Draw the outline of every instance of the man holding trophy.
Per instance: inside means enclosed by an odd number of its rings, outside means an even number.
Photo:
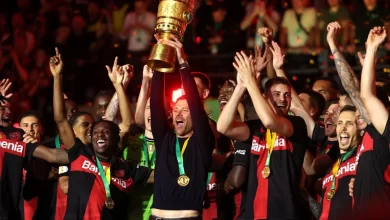
[[[206,191],[207,172],[211,162],[211,157],[215,142],[212,130],[209,125],[208,119],[199,96],[195,82],[190,72],[188,64],[182,57],[182,44],[175,36],[171,36],[171,40],[167,40],[159,39],[158,44],[163,44],[175,48],[180,66],[180,72],[184,89],[186,95],[179,98],[174,107],[173,112],[173,119],[174,131],[169,127],[168,122],[164,108],[164,73],[153,73],[151,96],[151,122],[157,155],[155,174],[154,192],[154,196],[151,219],[201,219],[201,211],[203,207],[204,196]]]
[[[208,118],[198,93],[195,81],[190,72],[188,64],[183,57],[183,45],[178,39],[182,37],[186,27],[192,18],[192,11],[195,4],[195,0],[187,1],[162,0],[159,5],[156,33],[157,44],[153,47],[148,64],[155,72],[153,76],[150,102],[151,116],[151,124],[155,142],[156,154],[154,193],[151,219],[201,219],[204,197],[206,191],[207,173],[211,163],[215,140],[212,130],[209,125]],[[182,82],[185,94],[177,100],[173,109],[173,120],[174,130],[170,128],[164,108],[164,73],[174,72],[176,57],[179,63]]]

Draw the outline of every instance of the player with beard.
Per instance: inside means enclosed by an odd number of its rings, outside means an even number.
[[[214,148],[215,142],[214,136],[209,124],[207,115],[204,110],[194,79],[191,75],[187,62],[183,58],[182,43],[176,38],[172,36],[172,40],[165,40],[159,39],[158,42],[175,48],[180,66],[180,72],[183,86],[186,96],[179,98],[175,104],[173,115],[173,124],[175,128],[175,132],[170,128],[167,119],[164,109],[164,74],[158,73],[153,74],[151,93],[151,122],[157,155],[155,175],[154,194],[151,219],[167,219],[171,218],[184,219],[201,219],[201,215],[204,197],[206,190],[207,172],[211,164],[212,152]]]
[[[356,108],[351,106],[345,106],[340,112],[337,121],[337,137],[339,149],[339,155],[337,160],[322,180],[322,189],[323,189],[319,219],[349,219],[351,218],[353,203],[352,199],[349,195],[348,189],[348,185],[351,179],[356,175],[357,161],[358,159],[357,150],[362,138],[360,134],[360,131],[357,120],[358,120]]]
[[[236,53],[234,66],[238,73],[238,83],[232,96],[221,114],[217,124],[218,131],[231,138],[240,141],[244,141],[248,144],[252,143],[252,147],[244,150],[251,152],[249,163],[247,194],[244,208],[238,219],[302,219],[303,202],[299,195],[299,184],[303,160],[306,149],[307,135],[305,122],[301,118],[287,115],[291,104],[291,87],[288,81],[282,77],[278,77],[268,80],[265,87],[265,97],[257,86],[255,77],[256,73],[252,58],[242,53]],[[255,120],[244,123],[232,120],[237,108],[240,99],[247,88],[248,91],[260,120]]]
[[[369,34],[366,43],[366,54],[364,60],[361,79],[361,97],[372,123],[369,122],[364,134],[362,144],[358,150],[359,157],[353,193],[354,207],[354,219],[365,219],[369,218],[376,219],[386,219],[390,214],[390,201],[386,191],[389,181],[386,177],[390,161],[389,150],[390,129],[389,114],[386,107],[375,94],[375,62],[377,49],[385,40],[387,36],[385,27],[374,27]],[[331,53],[340,53],[337,49]]]
[[[139,162],[141,166],[147,167],[153,170],[155,169],[156,156],[156,152],[151,125],[150,98],[148,98],[150,86],[153,74],[152,70],[147,66],[145,64],[143,71],[143,78],[140,92],[137,103],[135,115],[136,123],[139,126],[144,127],[144,133],[133,137],[129,140],[127,146],[124,150],[123,155],[123,159]],[[135,188],[131,195],[133,195],[129,205],[129,219],[149,219],[151,212],[151,208],[153,201],[153,184],[148,184],[141,188]],[[171,114],[170,105],[167,98],[164,103],[165,103],[164,107],[168,118],[171,118]],[[140,116],[144,117],[144,121],[139,121]]]

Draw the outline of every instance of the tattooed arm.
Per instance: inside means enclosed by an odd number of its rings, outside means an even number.
[[[335,63],[338,74],[341,80],[342,84],[344,88],[351,98],[354,105],[359,111],[361,116],[365,120],[367,124],[371,124],[370,118],[360,96],[359,85],[359,81],[354,73],[352,69],[345,59],[342,54],[338,49],[335,42],[335,37],[337,32],[341,27],[337,22],[333,22],[328,24],[327,31],[328,29],[327,40],[334,58]]]
[[[69,162],[68,154],[65,150],[61,149],[52,148],[48,148],[42,145],[40,145],[34,150],[33,155],[33,157],[39,158],[45,160],[50,163],[59,164],[68,164]]]

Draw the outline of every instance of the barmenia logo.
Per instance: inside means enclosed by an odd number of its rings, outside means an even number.
[[[11,153],[21,154],[21,156],[23,156],[25,145],[25,143],[16,141],[8,140],[1,140],[0,143],[0,150],[6,150],[10,152]]]

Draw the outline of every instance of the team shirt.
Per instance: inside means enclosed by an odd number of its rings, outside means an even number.
[[[70,164],[69,171],[69,184],[67,204],[67,208],[64,220],[83,219],[123,219],[127,214],[128,197],[127,193],[132,185],[137,184],[142,184],[146,182],[150,174],[150,170],[128,161],[123,161],[113,157],[111,161],[105,161],[100,159],[101,164],[105,172],[108,168],[111,169],[111,177],[110,186],[111,196],[115,203],[114,209],[110,210],[105,206],[106,194],[103,182],[100,176],[96,161],[96,157],[91,146],[87,146],[81,143],[80,139],[76,139],[75,147],[68,151],[68,155]]]
[[[357,166],[356,177],[354,185],[353,203],[354,213],[353,219],[387,219],[390,215],[390,202],[389,197],[386,191],[388,180],[390,156],[389,148],[390,126],[390,120],[388,117],[385,132],[381,135],[372,124],[366,127],[362,142],[358,149],[357,158]]]
[[[23,130],[11,127],[8,128],[4,127],[0,127],[0,219],[11,219],[16,220],[21,219],[21,212],[19,207],[22,195],[23,168],[27,166],[28,162],[31,158],[34,151],[38,145],[34,144],[26,144],[22,142],[24,132]]]
[[[177,183],[180,175],[176,150],[176,140],[178,139],[179,149],[181,151],[187,138],[178,138],[175,133],[170,127],[164,109],[164,74],[160,73],[155,73],[152,80],[151,103],[151,121],[157,156],[155,173],[154,192],[153,203],[152,208],[167,210],[195,210],[201,212],[203,208],[203,203],[206,190],[206,185],[209,168],[211,164],[211,158],[215,143],[214,136],[209,124],[208,118],[198,94],[197,87],[188,67],[182,67],[180,71],[183,85],[192,119],[194,133],[188,141],[188,144],[182,156],[185,173],[190,180],[187,186],[181,186]]]
[[[44,220],[60,220],[64,219],[66,209],[67,199],[67,195],[63,193],[58,183],[58,178],[64,176],[68,176],[68,166],[60,166],[57,164],[49,164],[50,169],[58,170],[58,176],[54,178],[39,182],[43,189],[39,194],[37,204],[37,209],[34,216],[35,219]],[[51,148],[56,148],[65,149],[64,145],[62,144],[60,140],[56,141],[57,136],[42,142],[42,145]]]
[[[338,159],[332,166],[332,167],[322,180],[322,186],[323,192],[321,202],[321,213],[320,220],[335,219],[333,220],[349,219],[351,218],[353,202],[352,204],[352,198],[349,194],[349,184],[351,179],[355,177],[357,168],[357,148],[355,148],[349,152],[340,155]],[[329,193],[331,193],[332,185],[334,185],[334,194],[332,198],[329,198]],[[340,166],[338,164],[340,160]]]
[[[288,138],[278,135],[276,138],[273,151],[271,155],[270,167],[271,173],[268,178],[262,178],[262,171],[265,166],[268,153],[266,146],[266,129],[263,125],[260,120],[253,120],[247,122],[251,132],[248,142],[252,142],[250,149],[245,149],[245,151],[250,151],[250,156],[248,178],[248,189],[247,189],[245,206],[240,214],[239,219],[304,219],[305,204],[300,195],[299,186],[302,167],[304,156],[308,142],[306,126],[302,118],[294,116],[287,116],[286,118],[291,121],[294,128],[294,132],[292,136]]]

